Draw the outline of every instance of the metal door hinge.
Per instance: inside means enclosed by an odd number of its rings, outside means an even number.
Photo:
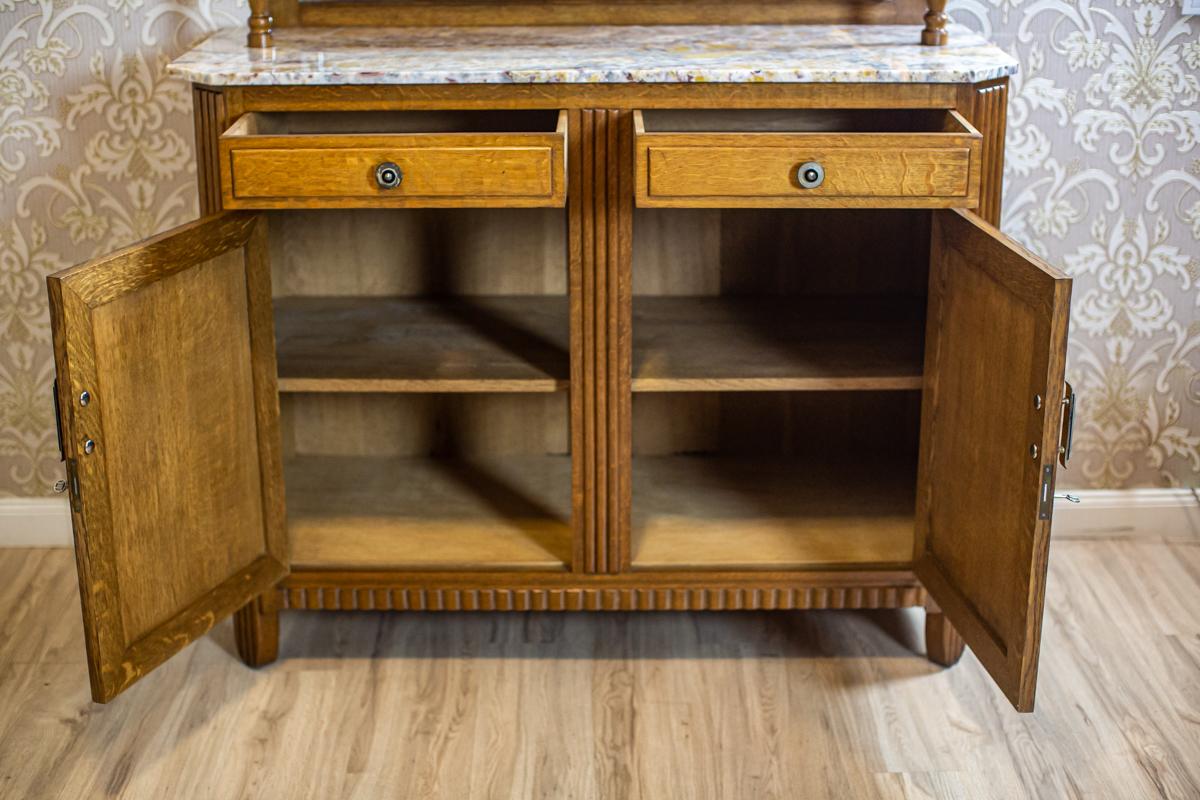
[[[67,472],[66,487],[70,500],[70,504],[72,511],[77,513],[82,511],[82,501],[76,459],[70,458],[66,460],[66,468]]]
[[[1050,520],[1053,507],[1054,496],[1053,489],[1053,483],[1054,475],[1053,464],[1047,464],[1042,467],[1042,478],[1040,487],[1038,517],[1039,520]]]
[[[58,382],[56,378],[52,384],[52,390],[58,449],[60,456],[60,462],[65,460],[63,428],[58,390]]]
[[[1058,454],[1059,462],[1063,467],[1067,466],[1071,455],[1076,405],[1076,393],[1069,382],[1065,382],[1064,396],[1062,400],[1063,412],[1063,419]]]

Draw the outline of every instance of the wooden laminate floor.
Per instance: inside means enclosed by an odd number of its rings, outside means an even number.
[[[957,667],[943,671],[921,658],[920,612],[617,614],[286,614],[280,662],[259,672],[236,661],[229,622],[106,707],[89,703],[73,564],[68,550],[0,550],[0,797],[5,798],[521,798],[871,798],[875,797],[1048,798],[1200,798],[1200,542],[1190,534],[1153,541],[1057,541],[1053,549],[1038,706],[1034,715],[1015,714],[969,653]]]

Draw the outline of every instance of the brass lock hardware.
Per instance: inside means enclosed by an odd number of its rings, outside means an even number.
[[[375,176],[378,187],[386,190],[398,188],[403,178],[403,173],[397,164],[389,161],[380,163],[375,169]]]

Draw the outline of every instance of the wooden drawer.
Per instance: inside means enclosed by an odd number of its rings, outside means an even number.
[[[220,138],[220,160],[223,206],[227,209],[390,207],[561,207],[565,201],[566,113],[557,111],[479,112],[429,112],[247,113],[237,120]],[[398,184],[389,187],[385,178],[398,175]]]
[[[873,110],[727,111],[651,110],[635,112],[637,205],[644,207],[974,207],[978,206],[982,136],[958,112],[942,110]],[[819,165],[806,171],[815,182],[800,179],[804,165]]]

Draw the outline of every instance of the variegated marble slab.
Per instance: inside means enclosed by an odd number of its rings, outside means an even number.
[[[950,26],[950,45],[930,48],[919,44],[920,26],[878,25],[750,25],[746,26],[591,26],[373,29],[369,28],[294,28],[275,31],[273,48],[262,50],[245,47],[245,29],[222,30],[172,63],[171,73],[194,82],[212,85],[456,84],[534,83],[826,82],[969,83],[1015,74],[1018,63],[1002,50],[961,26]]]

